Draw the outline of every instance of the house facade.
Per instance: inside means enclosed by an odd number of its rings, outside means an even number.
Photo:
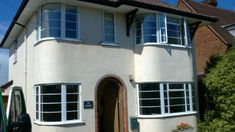
[[[149,132],[161,131],[170,132],[180,123],[185,122],[193,126],[196,132],[196,94],[195,77],[194,46],[191,38],[197,27],[216,21],[216,19],[203,15],[185,12],[161,2],[148,0],[144,1],[101,1],[69,0],[63,1],[49,0],[24,0],[2,42],[1,47],[10,48],[9,65],[9,79],[14,81],[13,85],[23,87],[28,112],[31,116],[34,132],[70,132],[74,131],[95,132],[126,132],[130,131]]]

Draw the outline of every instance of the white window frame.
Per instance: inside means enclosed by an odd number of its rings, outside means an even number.
[[[192,85],[194,85],[194,83],[159,83],[160,91],[160,100],[161,114],[144,115],[140,114],[140,107],[139,86],[141,83],[137,84],[136,83],[137,93],[137,116],[142,118],[157,117],[166,117],[175,116],[191,114],[196,114],[197,112],[193,110],[193,103],[193,96],[194,96],[195,99],[195,95],[193,95],[192,96]],[[183,84],[183,86],[184,86],[182,90],[184,91],[184,97],[185,101],[184,106],[185,106],[185,110],[184,112],[170,113],[170,102],[169,91],[175,91],[169,89],[169,84]],[[186,98],[187,100],[186,93],[186,85],[188,85],[189,95],[189,104],[190,102],[189,111],[187,108],[187,103]],[[167,87],[167,105],[165,105],[165,101],[164,103],[166,97],[164,95],[164,85],[168,86]],[[165,112],[165,107],[167,107],[168,111],[169,112]],[[156,83],[158,83],[157,81]]]
[[[135,35],[134,33],[135,39],[135,45],[162,45],[166,46],[183,47],[189,47],[191,46],[190,37],[188,33],[189,32],[188,25],[186,18],[180,17],[169,15],[162,13],[152,13],[156,15],[156,21],[157,27],[156,25],[157,30],[156,37],[156,42],[144,42],[143,26],[141,24],[141,43],[137,43],[136,38],[137,40],[136,31],[136,25],[135,27]],[[180,21],[183,20],[183,27],[182,29],[180,24],[180,37],[181,44],[170,44],[168,40],[167,26],[168,20],[167,22],[167,17],[178,18]],[[165,20],[165,27],[161,27],[160,24],[160,18],[161,14],[164,18]],[[164,36],[165,40],[166,41],[162,40],[161,36],[162,36],[161,32],[161,28],[165,28],[164,29],[166,32],[166,36]],[[182,32],[184,32],[184,36],[182,38]],[[141,15],[145,15],[143,14],[138,14]],[[184,43],[185,45],[182,44]],[[136,24],[136,20],[135,23]],[[181,22],[180,23],[181,25]]]
[[[44,40],[57,39],[66,40],[77,41],[81,41],[80,38],[80,14],[79,7],[63,4],[57,3],[56,3],[48,3],[51,4],[58,4],[60,5],[61,13],[61,27],[60,31],[61,33],[61,37],[46,37],[42,38],[41,36],[42,26],[42,7],[45,5],[41,5],[40,9],[38,11],[37,26],[36,24],[37,33],[36,42],[42,41]],[[66,7],[72,7],[76,8],[77,12],[77,34],[76,38],[72,38],[66,37],[66,15],[65,17],[66,13]]]
[[[40,125],[50,126],[57,125],[62,125],[71,124],[84,123],[84,121],[82,121],[82,94],[81,84],[73,84],[65,83],[67,84],[62,83],[64,84],[49,84],[35,85],[35,93],[36,95],[36,90],[38,87],[38,110],[37,112],[35,108],[35,113],[39,112],[38,113],[38,120],[36,116],[35,115],[35,119],[34,123]],[[61,87],[61,121],[56,121],[52,122],[42,121],[40,112],[41,113],[42,112],[41,109],[41,89],[40,87],[44,85],[60,85]],[[67,112],[66,107],[67,103],[66,98],[67,91],[66,93],[67,85],[77,85],[78,87],[79,92],[78,93],[79,99],[78,104],[79,109],[76,110],[79,112],[79,119],[73,120],[66,120]],[[35,102],[37,103],[36,100]]]
[[[103,13],[102,17],[103,15],[102,20],[102,24],[103,22],[102,26],[103,24],[102,28],[103,26],[102,31],[103,31],[102,36],[103,41],[99,44],[103,45],[118,46],[116,32],[116,13],[115,12],[103,10],[102,15]],[[110,42],[105,40],[105,34],[106,36],[105,29],[105,13],[109,13],[113,15],[114,19],[113,18],[114,26],[114,42]]]

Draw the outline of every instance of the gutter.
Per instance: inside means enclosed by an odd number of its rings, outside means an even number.
[[[0,44],[0,48],[2,48],[5,42],[9,36],[9,35],[15,24],[18,24],[17,21],[21,14],[25,8],[29,0],[23,0],[20,6],[17,11],[17,12],[12,21],[3,39],[2,38],[2,42]]]

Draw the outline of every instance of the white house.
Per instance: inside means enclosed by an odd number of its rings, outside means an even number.
[[[208,16],[186,12],[155,0],[24,0],[21,5],[0,46],[10,49],[9,66],[9,80],[13,80],[13,86],[21,86],[24,91],[28,111],[31,117],[33,125],[33,132],[72,132],[76,131],[85,132],[132,132],[136,131],[143,132],[171,132],[181,122],[191,124],[196,132],[196,109],[195,94],[197,90],[195,84],[194,47],[191,42],[192,37],[198,26],[202,26],[217,20]]]

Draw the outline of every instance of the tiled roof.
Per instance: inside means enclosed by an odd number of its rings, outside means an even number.
[[[217,17],[219,21],[213,24],[211,24],[211,27],[228,43],[226,44],[231,44],[235,43],[235,38],[224,28],[222,26],[233,24],[235,23],[235,12],[233,11],[223,9],[209,5],[208,4],[195,2],[191,0],[184,0],[184,2],[185,2],[197,13],[203,14],[211,16],[215,16]]]

